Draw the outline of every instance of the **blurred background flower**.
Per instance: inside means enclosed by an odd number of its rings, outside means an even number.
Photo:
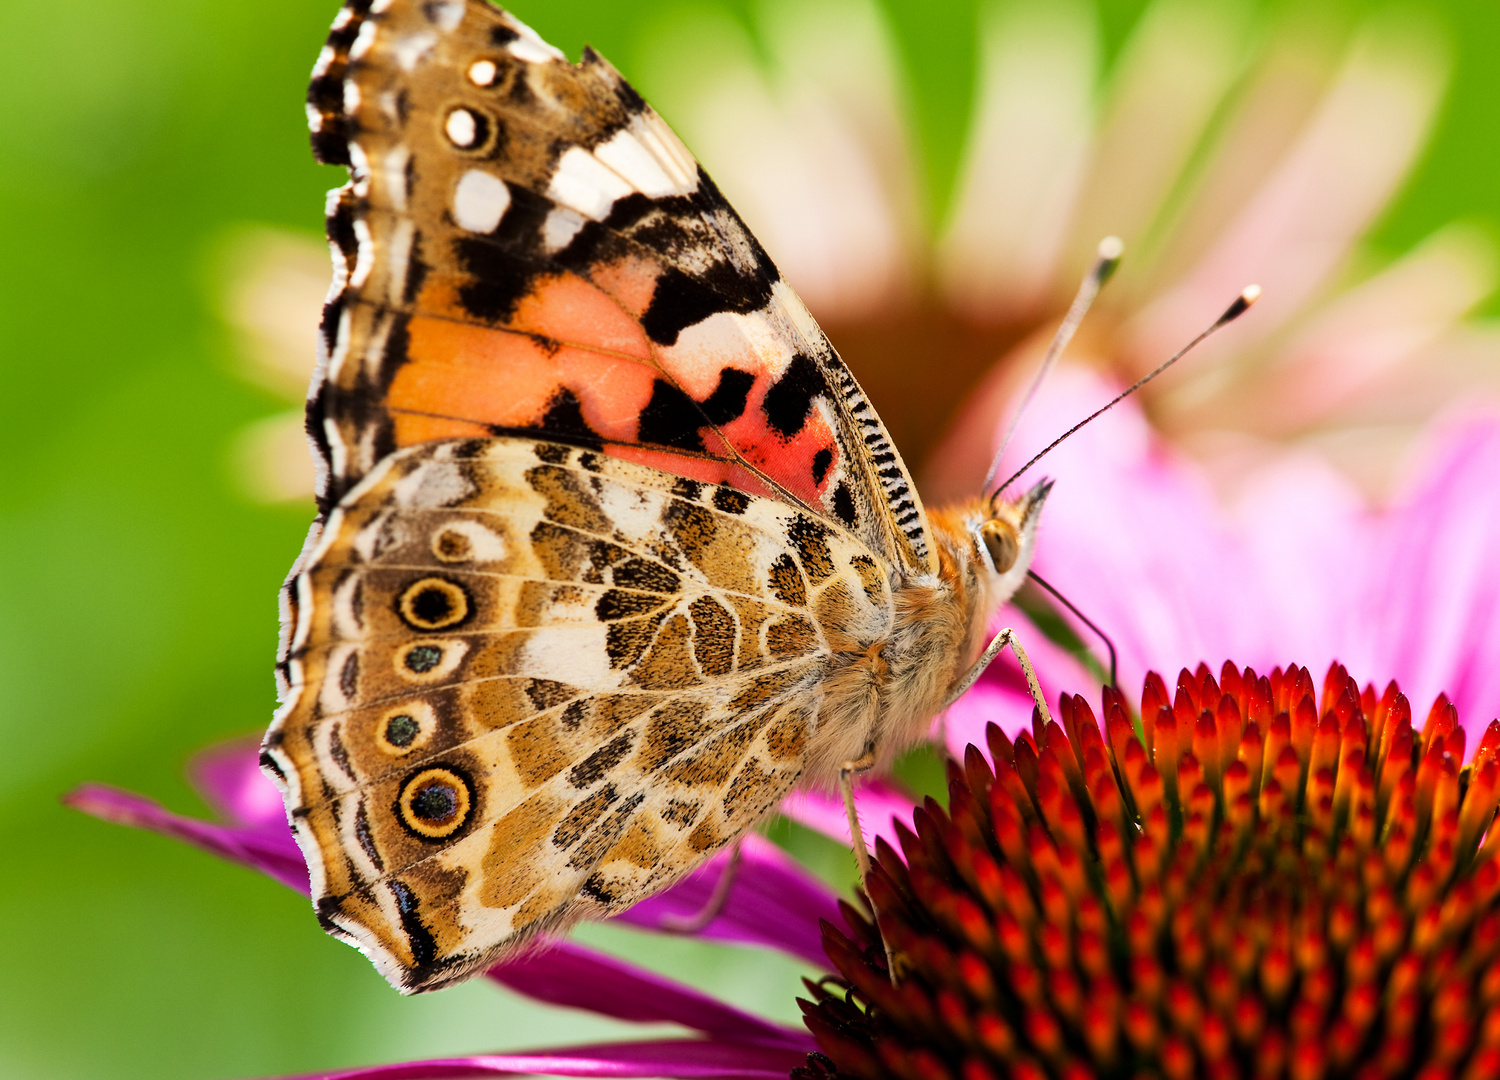
[[[845,0],[824,5],[763,4],[748,31],[722,17],[683,21],[658,39],[644,76],[661,81],[656,96],[809,303],[883,412],[905,454],[922,464],[928,500],[973,491],[987,467],[999,416],[1032,368],[1103,235],[1121,235],[1128,254],[1071,355],[1130,382],[1195,335],[1247,282],[1261,283],[1266,299],[1249,318],[1146,393],[1150,418],[1229,488],[1266,458],[1292,447],[1322,454],[1370,494],[1382,494],[1414,432],[1445,400],[1500,386],[1500,335],[1469,317],[1494,287],[1494,248],[1483,228],[1448,221],[1390,252],[1372,236],[1426,148],[1452,73],[1448,26],[1434,12],[1257,10],[1247,5],[1160,0],[1142,11],[1109,57],[1100,38],[1104,12],[1082,2],[1016,2],[977,12],[973,101],[952,179],[924,165],[898,42],[876,4]],[[912,379],[913,370],[940,371],[942,378]]]
[[[0,401],[7,482],[0,486],[0,683],[5,689],[0,835],[13,885],[0,896],[8,937],[0,993],[0,1074],[21,1077],[238,1076],[619,1036],[609,1021],[539,1009],[478,984],[420,1000],[398,1000],[357,954],[329,940],[288,891],[154,837],[108,829],[57,806],[57,794],[85,778],[109,781],[201,814],[180,767],[195,747],[262,728],[271,711],[276,589],[305,533],[309,510],[295,411],[310,367],[312,324],[328,275],[317,232],[322,193],[343,177],[310,161],[301,106],[309,68],[336,4],[85,1],[63,11],[19,4],[0,9],[1,197],[5,389]],[[1321,459],[1344,491],[1381,499],[1411,436],[1448,403],[1488,393],[1495,381],[1491,238],[1500,222],[1498,141],[1500,13],[1464,0],[1393,9],[1370,0],[1328,5],[1192,3],[789,3],[555,0],[518,13],[572,55],[591,41],[653,98],[717,177],[843,350],[934,498],[977,484],[1004,411],[1103,232],[1124,236],[1128,259],[1072,353],[1110,379],[1128,378],[1164,357],[1251,279],[1268,289],[1254,313],[1150,393],[1148,419],[1207,470],[1219,497],[1246,497],[1288,453]],[[799,963],[730,947],[651,939],[606,926],[583,938],[770,1018],[794,1023]],[[784,821],[770,828],[844,888],[853,880],[848,853]]]

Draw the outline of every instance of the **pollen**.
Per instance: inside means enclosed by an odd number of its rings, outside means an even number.
[[[990,724],[987,755],[971,744],[962,763],[949,762],[949,807],[928,798],[894,847],[878,841],[864,909],[844,905],[845,929],[824,923],[824,947],[838,974],[808,985],[804,1016],[821,1049],[793,1076],[805,1080],[842,1075],[870,1080],[1064,1080],[1224,1078],[1490,1080],[1500,1076],[1500,831],[1493,826],[1500,793],[1500,720],[1490,724],[1468,764],[1456,709],[1440,695],[1419,730],[1397,685],[1362,688],[1336,663],[1318,688],[1307,670],[1294,666],[1263,676],[1225,663],[1217,679],[1205,665],[1180,674],[1174,691],[1154,672],[1146,678],[1137,718],[1118,689],[1104,689],[1101,723],[1083,697],[1062,696],[1057,720],[1010,737]]]

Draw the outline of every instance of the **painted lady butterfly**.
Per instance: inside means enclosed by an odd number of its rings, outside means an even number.
[[[320,513],[284,591],[280,710],[264,742],[263,765],[282,787],[323,925],[359,946],[400,990],[429,990],[469,977],[541,933],[617,912],[663,887],[748,830],[796,784],[830,784],[849,763],[877,767],[921,737],[976,661],[989,618],[1026,576],[1045,484],[1019,499],[926,512],[878,416],[801,302],[679,139],[607,62],[589,50],[577,66],[485,0],[348,0],[315,67],[308,109],[318,159],[350,167],[350,183],[330,195],[328,226],[336,271],[306,417],[319,464]]]

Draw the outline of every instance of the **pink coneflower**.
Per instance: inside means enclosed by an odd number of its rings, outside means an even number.
[[[816,882],[770,843],[749,837],[738,882],[702,937],[781,951],[829,973],[809,989],[809,1036],[598,952],[562,942],[489,974],[535,999],[635,1022],[679,1024],[692,1036],[353,1069],[346,1078],[528,1074],[630,1077],[878,1076],[906,1080],[1121,1076],[1495,1076],[1495,866],[1491,842],[1498,732],[1464,729],[1500,706],[1500,678],[1484,663],[1500,637],[1496,577],[1485,560],[1499,538],[1500,427],[1474,417],[1439,434],[1427,467],[1388,512],[1373,512],[1343,479],[1304,460],[1267,462],[1264,445],[1351,426],[1351,406],[1399,398],[1388,375],[1475,341],[1457,323],[1490,286],[1485,243],[1446,231],[1352,293],[1332,286],[1419,148],[1442,84],[1440,53],[1423,36],[1370,27],[1342,56],[1290,57],[1284,40],[1243,68],[1232,17],[1161,4],[1127,48],[1105,111],[1091,109],[1097,62],[1086,15],[1017,10],[986,28],[980,107],[949,225],[924,237],[890,85],[865,94],[882,34],[870,8],[851,3],[810,29],[789,16],[765,42],[800,86],[754,125],[755,86],[708,117],[705,130],[663,101],[868,382],[915,460],[958,396],[912,393],[912,357],[943,355],[971,382],[1006,348],[1024,357],[1102,231],[1152,235],[1140,278],[1123,278],[1079,352],[1127,374],[1156,361],[1247,279],[1260,279],[1278,299],[1240,355],[1218,357],[1218,376],[1156,402],[1156,419],[1234,478],[1243,507],[1221,511],[1205,474],[1160,448],[1134,407],[1123,407],[1047,460],[1057,486],[1037,567],[1112,635],[1125,685],[1145,685],[1139,730],[1123,697],[1105,691],[1100,729],[1079,697],[1062,699],[1057,724],[1024,728],[1031,708],[1001,665],[949,714],[941,731],[956,755],[946,811],[877,781],[860,794],[879,864],[871,885],[878,921]],[[196,778],[229,823],[186,820],[128,792],[83,787],[69,801],[88,812],[183,838],[306,890],[306,872],[251,750],[241,746],[205,757]],[[982,472],[1010,391],[1002,367],[929,463],[929,496],[967,490]],[[305,491],[295,416],[241,440],[260,498]],[[1015,446],[1024,453],[1106,399],[1109,387],[1073,371],[1050,385]],[[648,931],[701,910],[724,866],[717,861],[621,918]],[[1308,672],[1337,656],[1363,677],[1396,675],[1422,702],[1447,689],[1418,729],[1404,700],[1331,666],[1320,696]],[[1034,631],[1027,642],[1050,692],[1086,687],[1089,672]],[[789,801],[788,815],[846,836],[841,807],[816,793]],[[711,145],[717,130],[765,174],[744,182]],[[1228,655],[1254,667],[1185,670],[1174,688],[1147,673]],[[249,328],[283,324],[277,298],[257,295],[240,320]],[[800,178],[762,148],[805,135]],[[1190,52],[1204,62],[1191,71],[1158,63]],[[887,944],[902,970],[894,988],[884,967]],[[1431,407],[1405,398],[1401,423]],[[1015,108],[1045,100],[1050,117]]]
[[[918,807],[913,828],[898,826],[899,850],[881,840],[869,886],[878,922],[848,911],[848,931],[825,924],[825,945],[840,974],[816,984],[803,1011],[829,1061],[820,1072],[869,1080],[1086,1080],[1097,1077],[1353,1077],[1490,1078],[1500,1075],[1500,872],[1492,823],[1500,791],[1500,721],[1490,725],[1469,770],[1458,770],[1465,740],[1450,704],[1440,701],[1418,732],[1394,682],[1378,697],[1335,666],[1318,694],[1306,668],[1275,669],[1268,677],[1226,663],[1217,679],[1206,667],[1180,677],[1174,693],[1153,673],[1142,691],[1143,743],[1118,692],[1105,691],[1103,730],[1083,698],[1062,697],[1059,719],[1011,740],[994,724],[987,731],[989,759],[972,745],[949,769],[949,808]]]
[[[1257,499],[1233,529],[1196,470],[1155,443],[1129,403],[1049,462],[1079,492],[1052,521],[1048,574],[1082,594],[1112,631],[1128,681],[1143,686],[1139,713],[1113,688],[1102,691],[1100,727],[1083,697],[1062,696],[1056,723],[1026,722],[1031,705],[999,668],[949,712],[949,807],[919,806],[890,782],[872,782],[860,792],[862,818],[878,849],[872,896],[881,918],[840,899],[763,838],[748,837],[738,880],[702,937],[779,951],[829,973],[808,988],[809,1037],[604,954],[566,942],[490,971],[490,977],[534,999],[630,1021],[679,1024],[692,1036],[353,1069],[340,1077],[471,1076],[517,1073],[627,1077],[861,1076],[906,1080],[1134,1076],[1141,1067],[1171,1078],[1235,1076],[1492,1077],[1500,1038],[1500,864],[1492,861],[1500,723],[1481,731],[1461,724],[1494,712],[1496,684],[1486,660],[1497,631],[1491,561],[1500,515],[1491,480],[1500,473],[1500,423],[1473,417],[1444,428],[1397,508],[1377,515],[1318,470],[1278,472],[1280,500]],[[257,769],[254,747],[240,743],[203,756],[193,778],[228,824],[185,819],[133,794],[90,785],[69,796],[79,809],[184,839],[305,890],[307,878],[276,792]],[[1361,648],[1419,686],[1454,686],[1417,716],[1394,682],[1381,689],[1332,664],[1319,689],[1307,669],[1261,659],[1300,646],[1316,652]],[[648,932],[701,910],[724,867],[720,859],[621,917]],[[1184,669],[1173,687],[1147,670],[1230,643],[1264,666]],[[813,792],[791,798],[783,811],[834,836],[848,836],[838,801]],[[1083,686],[1079,662],[1033,633],[1032,653],[1049,687]],[[1032,424],[1099,392],[1093,379],[1067,375],[1042,399]],[[891,989],[878,926],[904,970]]]
[[[488,977],[541,1001],[635,1022],[678,1023],[695,1036],[356,1068],[331,1075],[345,1078],[456,1077],[537,1073],[566,1076],[906,1080],[1071,1080],[1159,1073],[1173,1080],[1243,1076],[1488,1078],[1500,1071],[1500,868],[1491,824],[1500,795],[1500,722],[1492,723],[1462,773],[1465,737],[1452,704],[1440,698],[1418,731],[1398,686],[1362,688],[1335,664],[1318,693],[1306,668],[1274,669],[1266,676],[1226,663],[1219,673],[1183,671],[1173,692],[1156,673],[1145,679],[1138,730],[1119,691],[1103,692],[1103,728],[1083,698],[1061,697],[1058,717],[1010,739],[993,723],[984,732],[989,757],[971,744],[949,768],[949,804],[912,808],[913,826],[894,824],[899,849],[880,837],[869,887],[874,910],[838,903],[772,846],[750,837],[730,902],[704,930],[705,936],[782,950],[831,971],[808,986],[807,1034],[753,1016],[679,984],[567,942],[492,969]],[[172,834],[305,889],[297,852],[251,747],[241,745],[204,758],[196,780],[232,820],[225,826],[182,818],[136,796],[103,787],[80,788],[68,801],[95,815]],[[709,867],[622,917],[646,929],[702,903],[718,870]],[[809,947],[821,935],[825,957]]]
[[[957,123],[965,101],[942,116],[905,82],[904,60],[965,66],[970,57],[924,55],[914,15],[894,34],[888,7],[859,0],[756,6],[754,42],[744,26],[710,14],[665,20],[642,50],[633,75],[734,202],[871,394],[929,500],[971,494],[986,469],[1001,415],[1047,340],[1102,236],[1121,236],[1127,256],[1071,352],[1127,383],[1157,365],[1250,281],[1266,289],[1255,312],[1145,394],[1153,423],[1211,468],[1216,485],[1231,487],[1248,468],[1289,445],[1324,457],[1371,492],[1384,493],[1404,449],[1442,404],[1498,385],[1500,337],[1469,315],[1495,284],[1493,244],[1475,229],[1450,224],[1393,259],[1366,237],[1397,197],[1421,154],[1443,99],[1449,56],[1441,26],[1414,14],[1371,13],[1341,25],[1300,9],[1271,13],[1229,4],[1151,3],[1107,61],[1099,14],[1090,3],[1020,3],[982,7],[975,23],[973,100],[961,140],[941,126]],[[938,144],[962,142],[954,175],[934,166],[934,127]],[[942,379],[920,378],[939,364]]]
[[[1386,507],[1375,507],[1346,479],[1311,454],[1276,456],[1242,478],[1239,497],[1225,507],[1202,469],[1155,437],[1129,401],[1064,443],[1039,466],[1057,479],[1039,537],[1035,569],[1112,637],[1119,651],[1120,685],[1137,685],[1148,669],[1174,670],[1203,656],[1230,655],[1263,671],[1298,657],[1316,671],[1339,659],[1363,677],[1394,676],[1423,706],[1445,691],[1468,721],[1482,723],[1500,714],[1500,671],[1490,659],[1500,653],[1500,574],[1495,574],[1493,553],[1500,548],[1500,508],[1493,481],[1500,473],[1500,417],[1476,407],[1449,414],[1431,429],[1399,492]],[[1064,368],[1023,422],[1001,475],[1112,393],[1093,376]],[[1018,672],[998,666],[947,716],[951,752],[978,739],[1000,698],[1008,701],[1012,718],[1030,711]],[[1092,682],[1069,654],[1044,646],[1032,651],[1048,694]],[[1090,629],[1073,621],[1078,638],[1102,656],[1104,649]]]

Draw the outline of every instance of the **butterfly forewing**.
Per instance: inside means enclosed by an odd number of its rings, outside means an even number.
[[[308,96],[318,158],[350,167],[350,183],[331,195],[328,227],[336,268],[308,410],[322,513],[283,593],[282,701],[262,758],[282,787],[324,925],[361,946],[397,987],[423,991],[461,979],[549,930],[619,911],[659,889],[753,826],[809,768],[822,780],[875,742],[916,738],[969,629],[937,618],[938,646],[903,637],[909,656],[888,650],[903,616],[892,591],[913,578],[930,591],[941,567],[911,480],[873,409],[806,309],[678,138],[607,63],[590,51],[574,66],[510,15],[480,0],[350,0],[336,20]],[[883,696],[889,670],[904,672],[894,697]]]
[[[324,920],[361,945],[391,979],[407,989],[429,989],[462,977],[546,930],[620,910],[668,883],[750,826],[781,798],[799,773],[833,654],[862,648],[890,633],[893,605],[870,551],[852,537],[799,508],[554,443],[500,438],[430,443],[389,456],[335,509],[295,585],[297,629],[286,660],[291,692],[265,746],[290,791],[294,826],[312,868],[315,897]]]
[[[325,360],[309,404],[309,426],[324,458],[323,505],[330,508],[389,452],[434,439],[527,432],[801,505],[851,531],[888,563],[915,571],[933,569],[923,512],[903,465],[859,386],[755,239],[670,129],[605,61],[590,51],[574,66],[507,14],[479,0],[393,0],[345,7],[316,70],[308,105],[320,158],[351,166],[351,181],[332,200],[329,227],[338,271],[324,326]]]

